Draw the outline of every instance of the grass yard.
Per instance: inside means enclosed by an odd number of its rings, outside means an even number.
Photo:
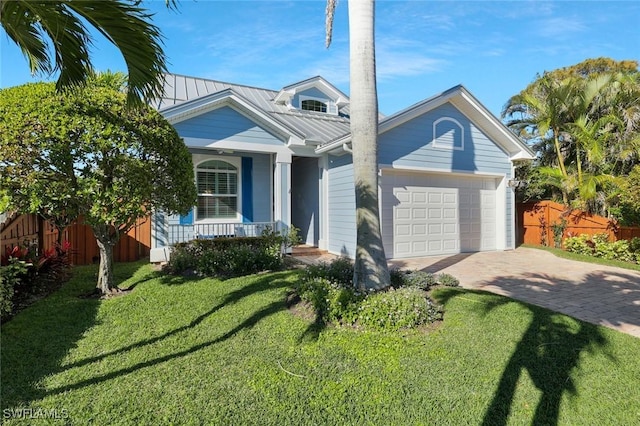
[[[1,397],[3,421],[8,424],[138,425],[142,424],[297,425],[403,425],[414,424],[455,425],[627,425],[640,424],[640,339],[488,293],[449,288],[437,290],[434,296],[445,305],[445,322],[428,333],[413,331],[399,335],[319,327],[311,321],[292,315],[285,305],[286,293],[297,277],[297,272],[288,271],[227,280],[164,277],[148,264],[118,264],[115,272],[123,287],[136,287],[129,295],[104,301],[78,298],[94,286],[95,267],[76,267],[74,278],[58,292],[26,309],[1,328]],[[47,415],[60,419],[41,419]]]
[[[546,251],[551,253],[558,257],[588,263],[617,267],[630,270],[640,271],[640,264],[616,260],[611,260],[593,256],[570,252],[559,248],[527,244],[523,244],[522,247],[532,248]]]

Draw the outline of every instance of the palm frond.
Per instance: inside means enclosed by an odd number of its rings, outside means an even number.
[[[49,75],[53,70],[51,65],[51,61],[47,49],[47,44],[43,39],[42,28],[39,26],[37,16],[34,16],[24,2],[12,1],[5,1],[1,3],[0,16],[0,23],[10,39],[19,47],[29,63],[30,70],[32,74],[41,72]]]
[[[151,23],[153,15],[147,13],[145,9],[138,6],[129,4],[121,0],[105,1],[97,0],[76,2],[67,0],[64,4],[85,19],[120,50],[127,66],[128,76],[128,100],[130,104],[158,97],[162,90],[161,74],[166,72],[165,56],[162,46],[162,38],[159,28]]]
[[[337,0],[327,0],[325,16],[326,21],[325,24],[326,35],[325,38],[325,45],[327,49],[330,46],[332,41],[333,27],[335,13],[335,9],[337,5]]]

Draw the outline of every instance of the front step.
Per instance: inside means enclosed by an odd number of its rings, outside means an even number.
[[[295,257],[302,256],[320,256],[328,253],[328,251],[320,249],[316,247],[308,245],[299,245],[292,247],[292,251],[291,255]]]

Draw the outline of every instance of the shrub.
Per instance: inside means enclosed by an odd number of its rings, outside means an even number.
[[[301,299],[311,304],[319,319],[326,323],[330,322],[351,325],[356,321],[359,303],[363,298],[352,286],[345,286],[340,283],[331,281],[326,278],[320,277],[313,277],[308,279],[300,281],[297,286],[296,290]]]
[[[214,276],[223,278],[253,274],[261,271],[282,269],[283,263],[282,247],[284,238],[275,233],[268,233],[258,237],[244,237],[205,239],[198,239],[175,245],[166,269],[169,273],[180,274],[191,271],[203,276]]]
[[[459,280],[453,276],[449,274],[445,273],[442,273],[438,275],[438,279],[437,280],[439,284],[444,286],[455,287],[459,286]]]
[[[0,317],[4,319],[12,314],[14,305],[13,301],[16,287],[19,287],[23,279],[27,274],[29,265],[24,261],[12,257],[7,260],[7,266],[0,266]]]
[[[424,291],[414,287],[405,287],[397,290],[391,289],[385,291],[369,294],[360,305],[357,317],[357,324],[369,328],[380,330],[398,330],[402,328],[409,328],[442,319],[442,308],[436,305],[426,297]]]
[[[323,278],[329,281],[338,283],[345,287],[353,287],[353,275],[354,271],[352,262],[349,258],[341,257],[329,263],[321,262],[323,263],[308,266],[305,271],[304,279],[319,278]]]
[[[628,241],[624,240],[619,240],[614,242],[596,242],[595,247],[595,256],[610,260],[614,260],[615,259],[623,261],[630,262],[634,260],[634,259],[629,249],[629,245]]]
[[[405,281],[405,277],[408,273],[408,271],[401,270],[401,269],[396,267],[389,270],[390,278],[390,282],[392,287],[397,288],[402,287],[406,285]]]
[[[405,273],[403,279],[403,286],[408,287],[417,288],[423,290],[429,290],[433,286],[437,284],[437,281],[435,275],[431,273],[420,271],[410,271],[412,272]]]
[[[629,248],[632,253],[640,253],[640,238],[638,237],[633,237],[629,242]]]
[[[340,258],[330,263],[324,263],[308,266],[295,289],[300,298],[311,305],[315,311],[318,319],[326,323],[336,323],[344,325],[354,325],[381,330],[397,330],[401,328],[409,328],[442,319],[442,309],[428,298],[426,291],[439,282],[443,285],[458,286],[458,280],[451,275],[441,274],[437,277],[430,273],[419,271],[406,272],[396,268],[389,271],[392,285],[389,289],[373,292],[361,293],[352,285],[353,266],[350,259]]]
[[[563,238],[564,232],[567,226],[567,221],[563,218],[558,222],[556,222],[551,225],[553,235],[554,243],[554,247],[559,248],[561,247]]]
[[[591,240],[589,235],[585,234],[581,234],[581,235],[573,237],[566,238],[564,241],[564,246],[567,251],[584,255],[593,255],[594,249],[594,244]]]
[[[582,234],[576,237],[570,237],[565,240],[565,250],[584,255],[599,257],[610,260],[617,260],[629,262],[637,261],[637,257],[634,255],[635,251],[633,249],[640,245],[640,241],[633,241],[620,240],[613,242],[608,242],[608,236],[605,232],[604,234],[597,234],[591,237],[586,234]]]

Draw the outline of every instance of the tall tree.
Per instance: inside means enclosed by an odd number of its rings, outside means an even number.
[[[162,87],[160,76],[166,69],[160,30],[151,23],[152,15],[139,5],[141,0],[55,0],[41,1],[19,0],[0,0],[0,24],[9,37],[22,51],[28,61],[31,72],[49,74],[60,71],[56,88],[74,87],[84,84],[93,71],[89,50],[93,41],[85,21],[119,49],[127,66],[128,80],[128,103],[132,104],[155,97],[160,94]],[[175,7],[175,0],[166,0],[169,7]]]
[[[348,4],[350,49],[350,121],[354,175],[356,208],[357,243],[354,270],[354,285],[361,289],[379,289],[388,286],[390,281],[387,263],[381,233],[378,197],[378,108],[375,63],[375,42],[374,27],[375,5],[373,0],[350,0]],[[333,14],[336,4],[336,0],[327,0],[327,47],[331,41]]]
[[[0,168],[0,194],[8,198],[12,210],[55,216],[72,212],[83,217],[85,223],[92,228],[100,250],[100,264],[97,286],[103,294],[114,290],[113,267],[113,247],[122,235],[154,209],[161,209],[170,213],[186,214],[195,203],[197,197],[190,153],[172,126],[156,111],[149,107],[127,108],[125,93],[112,88],[117,79],[91,82],[81,90],[57,94],[52,83],[37,83],[0,90]]]
[[[619,177],[627,174],[640,158],[640,75],[637,61],[615,61],[605,58],[597,58],[584,61],[576,65],[547,72],[540,76],[524,90],[510,99],[503,111],[503,118],[507,118],[507,125],[532,145],[538,154],[537,168],[528,170],[528,178],[537,179],[539,183],[559,189],[565,204],[601,214],[605,214],[618,191]]]

